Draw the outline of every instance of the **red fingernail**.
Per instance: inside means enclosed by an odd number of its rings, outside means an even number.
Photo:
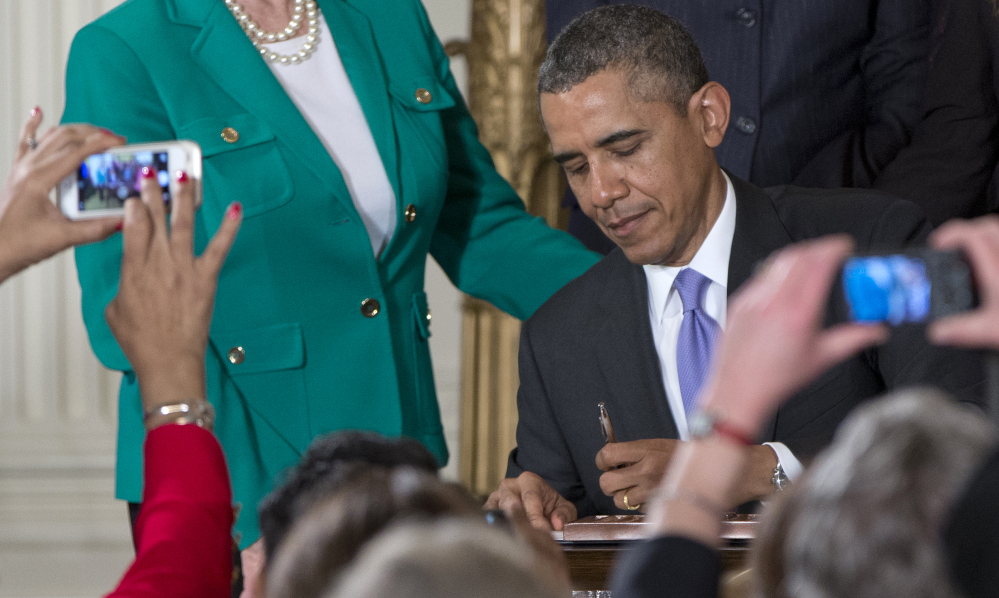
[[[240,202],[234,202],[229,208],[227,212],[226,217],[231,220],[235,220],[239,218],[242,212],[242,206]]]
[[[41,108],[37,106],[31,110],[30,115],[33,118],[40,114],[41,112]]]
[[[123,222],[119,222],[116,227],[114,231],[119,232],[123,230],[123,226],[124,224]]]
[[[100,132],[106,135],[111,136],[118,136],[114,132],[109,129],[105,128],[99,128]]]
[[[147,179],[155,177],[156,175],[155,171],[151,168],[147,166],[143,166],[141,170],[141,176]]]
[[[188,182],[189,178],[188,174],[184,171],[181,170],[176,172],[176,180],[180,183],[184,183]]]

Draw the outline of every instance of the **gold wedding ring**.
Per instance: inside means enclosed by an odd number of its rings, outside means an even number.
[[[632,511],[640,509],[643,505],[643,503],[633,506],[629,504],[628,497],[628,491],[632,488],[629,488],[623,491],[622,501],[626,510]]]

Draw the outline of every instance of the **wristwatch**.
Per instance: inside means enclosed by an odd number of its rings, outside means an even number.
[[[791,483],[784,471],[779,461],[773,472],[771,480],[772,483],[776,492],[781,492],[787,488]]]

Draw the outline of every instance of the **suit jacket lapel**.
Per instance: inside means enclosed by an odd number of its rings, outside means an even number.
[[[661,370],[648,316],[648,287],[642,268],[629,262],[620,249],[615,249],[606,259],[615,261],[613,278],[609,279],[597,301],[603,313],[603,322],[597,325],[592,345],[608,388],[617,404],[629,406],[627,413],[611,412],[618,438],[622,441],[653,437],[678,438],[678,432],[669,407],[662,381]],[[662,426],[650,426],[647,414],[657,414],[656,421]]]
[[[773,252],[790,244],[792,240],[778,217],[772,202],[763,190],[728,173],[735,189],[736,201],[736,223],[729,263],[729,282],[727,291],[729,296],[747,280],[751,277],[757,266]],[[767,440],[773,437],[776,425],[776,415],[774,415],[761,430],[760,438]]]
[[[759,188],[728,173],[735,190],[736,202],[736,223],[730,255],[727,292],[729,296],[751,277],[756,267],[773,252],[789,244],[793,241],[780,221],[769,197]]]
[[[323,145],[257,52],[222,2],[211,2],[207,0],[174,0],[178,21],[201,26],[202,30],[191,47],[191,57],[217,84],[248,112],[265,122],[290,151],[321,180],[328,185],[350,214],[356,214],[349,192],[338,169]],[[212,5],[206,11],[205,4]]]

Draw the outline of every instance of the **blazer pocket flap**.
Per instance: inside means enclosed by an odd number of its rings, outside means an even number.
[[[407,82],[390,82],[390,93],[397,102],[409,109],[423,112],[443,110],[455,106],[455,100],[433,75],[426,75]]]
[[[220,117],[214,116],[203,118],[183,126],[178,131],[178,137],[184,139],[192,139],[201,146],[203,156],[207,157],[224,152],[245,148],[275,139],[275,135],[266,124],[251,114],[244,113],[226,117]]]
[[[300,325],[296,324],[282,324],[261,328],[227,332],[213,332],[209,337],[219,352],[226,369],[231,375],[249,374],[301,368],[305,361],[304,341]]]

